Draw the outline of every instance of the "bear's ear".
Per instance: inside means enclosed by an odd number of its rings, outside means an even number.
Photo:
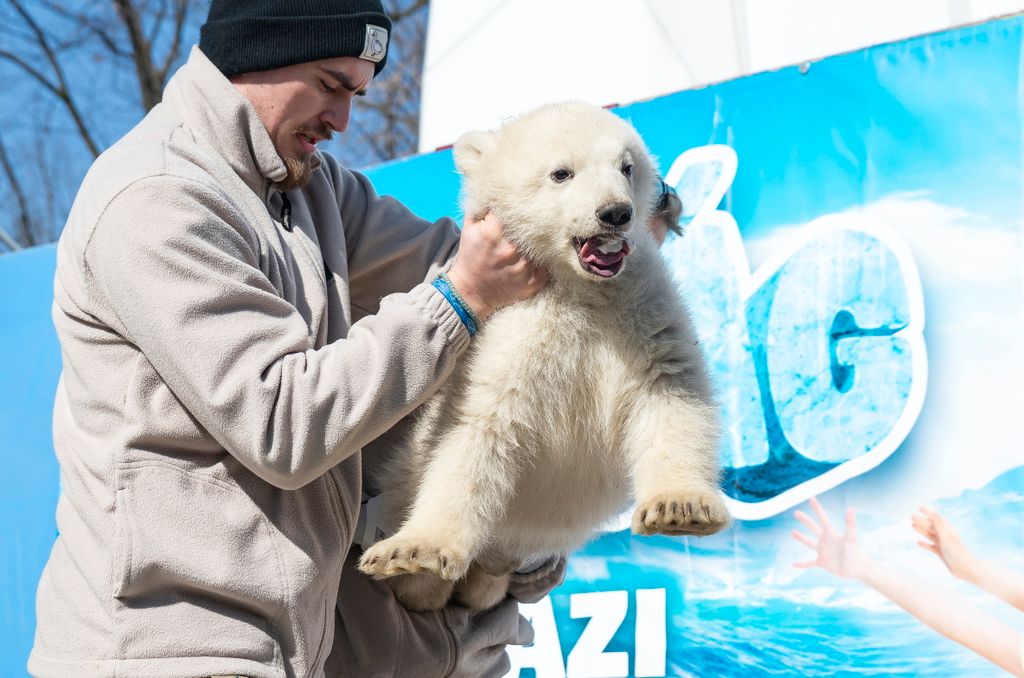
[[[463,135],[455,142],[453,151],[456,168],[459,173],[465,175],[473,170],[485,155],[495,148],[497,144],[497,138],[495,132],[473,131]]]

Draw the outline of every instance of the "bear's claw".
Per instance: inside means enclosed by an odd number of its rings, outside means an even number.
[[[635,534],[644,535],[662,534],[676,536],[683,535],[706,536],[717,532],[729,525],[730,519],[724,503],[717,493],[709,492],[694,492],[688,494],[662,495],[639,503],[633,515],[632,530]]]

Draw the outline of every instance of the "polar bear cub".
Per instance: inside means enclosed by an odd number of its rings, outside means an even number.
[[[578,547],[635,499],[632,527],[635,534],[709,535],[727,526],[729,518],[718,488],[719,427],[705,366],[686,311],[645,224],[658,197],[659,184],[651,156],[634,128],[613,114],[580,102],[544,106],[507,123],[498,131],[468,133],[454,145],[455,164],[463,177],[463,212],[479,217],[493,211],[523,253],[550,272],[550,283],[533,298],[492,314],[446,384],[424,407],[409,439],[379,478],[381,511],[400,530],[365,551],[359,566],[366,574],[388,580],[403,604],[415,610],[438,609],[452,596],[475,611],[493,606],[505,596],[510,571]]]

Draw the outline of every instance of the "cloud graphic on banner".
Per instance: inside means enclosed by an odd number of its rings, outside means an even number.
[[[834,215],[809,223],[790,242],[751,273],[739,229],[732,215],[717,208],[736,175],[736,153],[728,146],[714,145],[688,150],[677,158],[665,178],[682,196],[685,236],[665,244],[665,251],[681,294],[688,303],[715,382],[726,432],[723,443],[724,487],[734,517],[758,520],[774,515],[878,465],[903,442],[922,409],[927,376],[921,280],[907,246],[893,230],[868,223],[855,213]]]

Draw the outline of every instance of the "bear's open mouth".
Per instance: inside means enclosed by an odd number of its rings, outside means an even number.
[[[628,241],[620,235],[598,235],[587,238],[573,237],[572,241],[577,253],[579,261],[584,270],[595,275],[605,278],[613,277],[620,272],[625,258],[630,252],[630,247]]]

